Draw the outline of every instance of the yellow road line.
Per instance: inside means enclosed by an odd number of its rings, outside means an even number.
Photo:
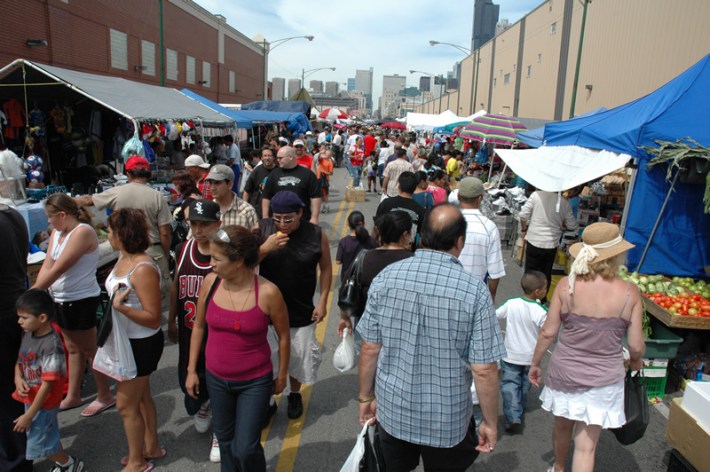
[[[302,398],[304,409],[302,416],[295,420],[289,420],[278,461],[276,467],[276,472],[290,472],[293,470],[301,438],[304,422],[307,415],[310,399],[312,392],[312,386],[304,384],[301,389]],[[348,229],[347,222],[347,216],[342,216],[347,215],[354,209],[354,202],[347,202],[343,199],[340,204],[334,219],[331,231],[329,237],[329,241],[339,234],[341,238],[346,234]],[[321,346],[323,345],[330,313],[328,312],[322,322],[317,325],[316,330],[316,337],[317,341]],[[330,304],[333,296],[335,284],[332,282],[326,307],[330,308]],[[270,426],[262,432],[262,445],[268,436],[268,430]],[[335,268],[337,264],[333,264],[333,281],[335,281],[337,272]],[[331,260],[334,260],[335,254],[331,252]],[[338,228],[341,219],[343,220],[342,227]],[[344,211],[346,206],[348,207],[347,212]]]

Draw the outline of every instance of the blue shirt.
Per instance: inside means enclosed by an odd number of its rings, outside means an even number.
[[[390,265],[375,278],[369,290],[366,309],[356,328],[365,341],[381,344],[377,364],[375,387],[377,402],[377,420],[390,435],[407,442],[435,447],[451,447],[461,442],[465,436],[472,412],[470,388],[472,380],[471,364],[485,364],[501,360],[505,355],[505,347],[487,286],[466,272],[457,258],[445,252],[419,249],[413,257]]]

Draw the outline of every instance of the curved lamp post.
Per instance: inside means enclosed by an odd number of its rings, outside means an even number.
[[[319,67],[321,68],[316,68],[307,70],[303,69],[302,70],[301,84],[302,88],[305,88],[305,78],[307,74],[310,74],[322,70],[330,70],[335,71],[337,67]]]
[[[303,38],[313,42],[314,36],[310,35],[306,35],[304,36],[296,36],[278,39],[273,41],[269,42],[265,39],[263,40],[262,44],[264,56],[263,63],[263,99],[266,100],[268,96],[268,79],[267,75],[268,67],[268,55],[272,49],[274,49],[280,45],[290,40]]]
[[[472,50],[468,48],[458,45],[452,43],[436,41],[434,40],[430,40],[429,43],[432,47],[438,45],[446,45],[455,48],[460,51],[466,54],[466,55],[470,55],[472,54]]]

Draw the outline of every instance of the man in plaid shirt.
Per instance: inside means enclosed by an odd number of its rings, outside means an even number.
[[[427,214],[421,233],[424,249],[417,250],[413,257],[388,266],[374,280],[369,290],[366,308],[357,329],[363,339],[360,357],[360,385],[359,396],[361,425],[375,417],[380,427],[380,443],[387,471],[408,471],[417,467],[421,455],[426,471],[441,468],[464,471],[472,464],[479,452],[491,452],[496,445],[499,380],[497,362],[505,356],[504,342],[493,309],[490,292],[485,284],[465,271],[458,259],[464,245],[467,224],[457,207],[442,203]],[[472,371],[483,413],[477,441],[470,391]]]

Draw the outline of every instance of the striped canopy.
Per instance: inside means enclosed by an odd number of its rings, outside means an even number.
[[[501,145],[512,145],[516,140],[516,132],[528,129],[515,118],[504,115],[487,114],[475,118],[461,129],[459,133],[461,137],[487,143],[491,143]]]

